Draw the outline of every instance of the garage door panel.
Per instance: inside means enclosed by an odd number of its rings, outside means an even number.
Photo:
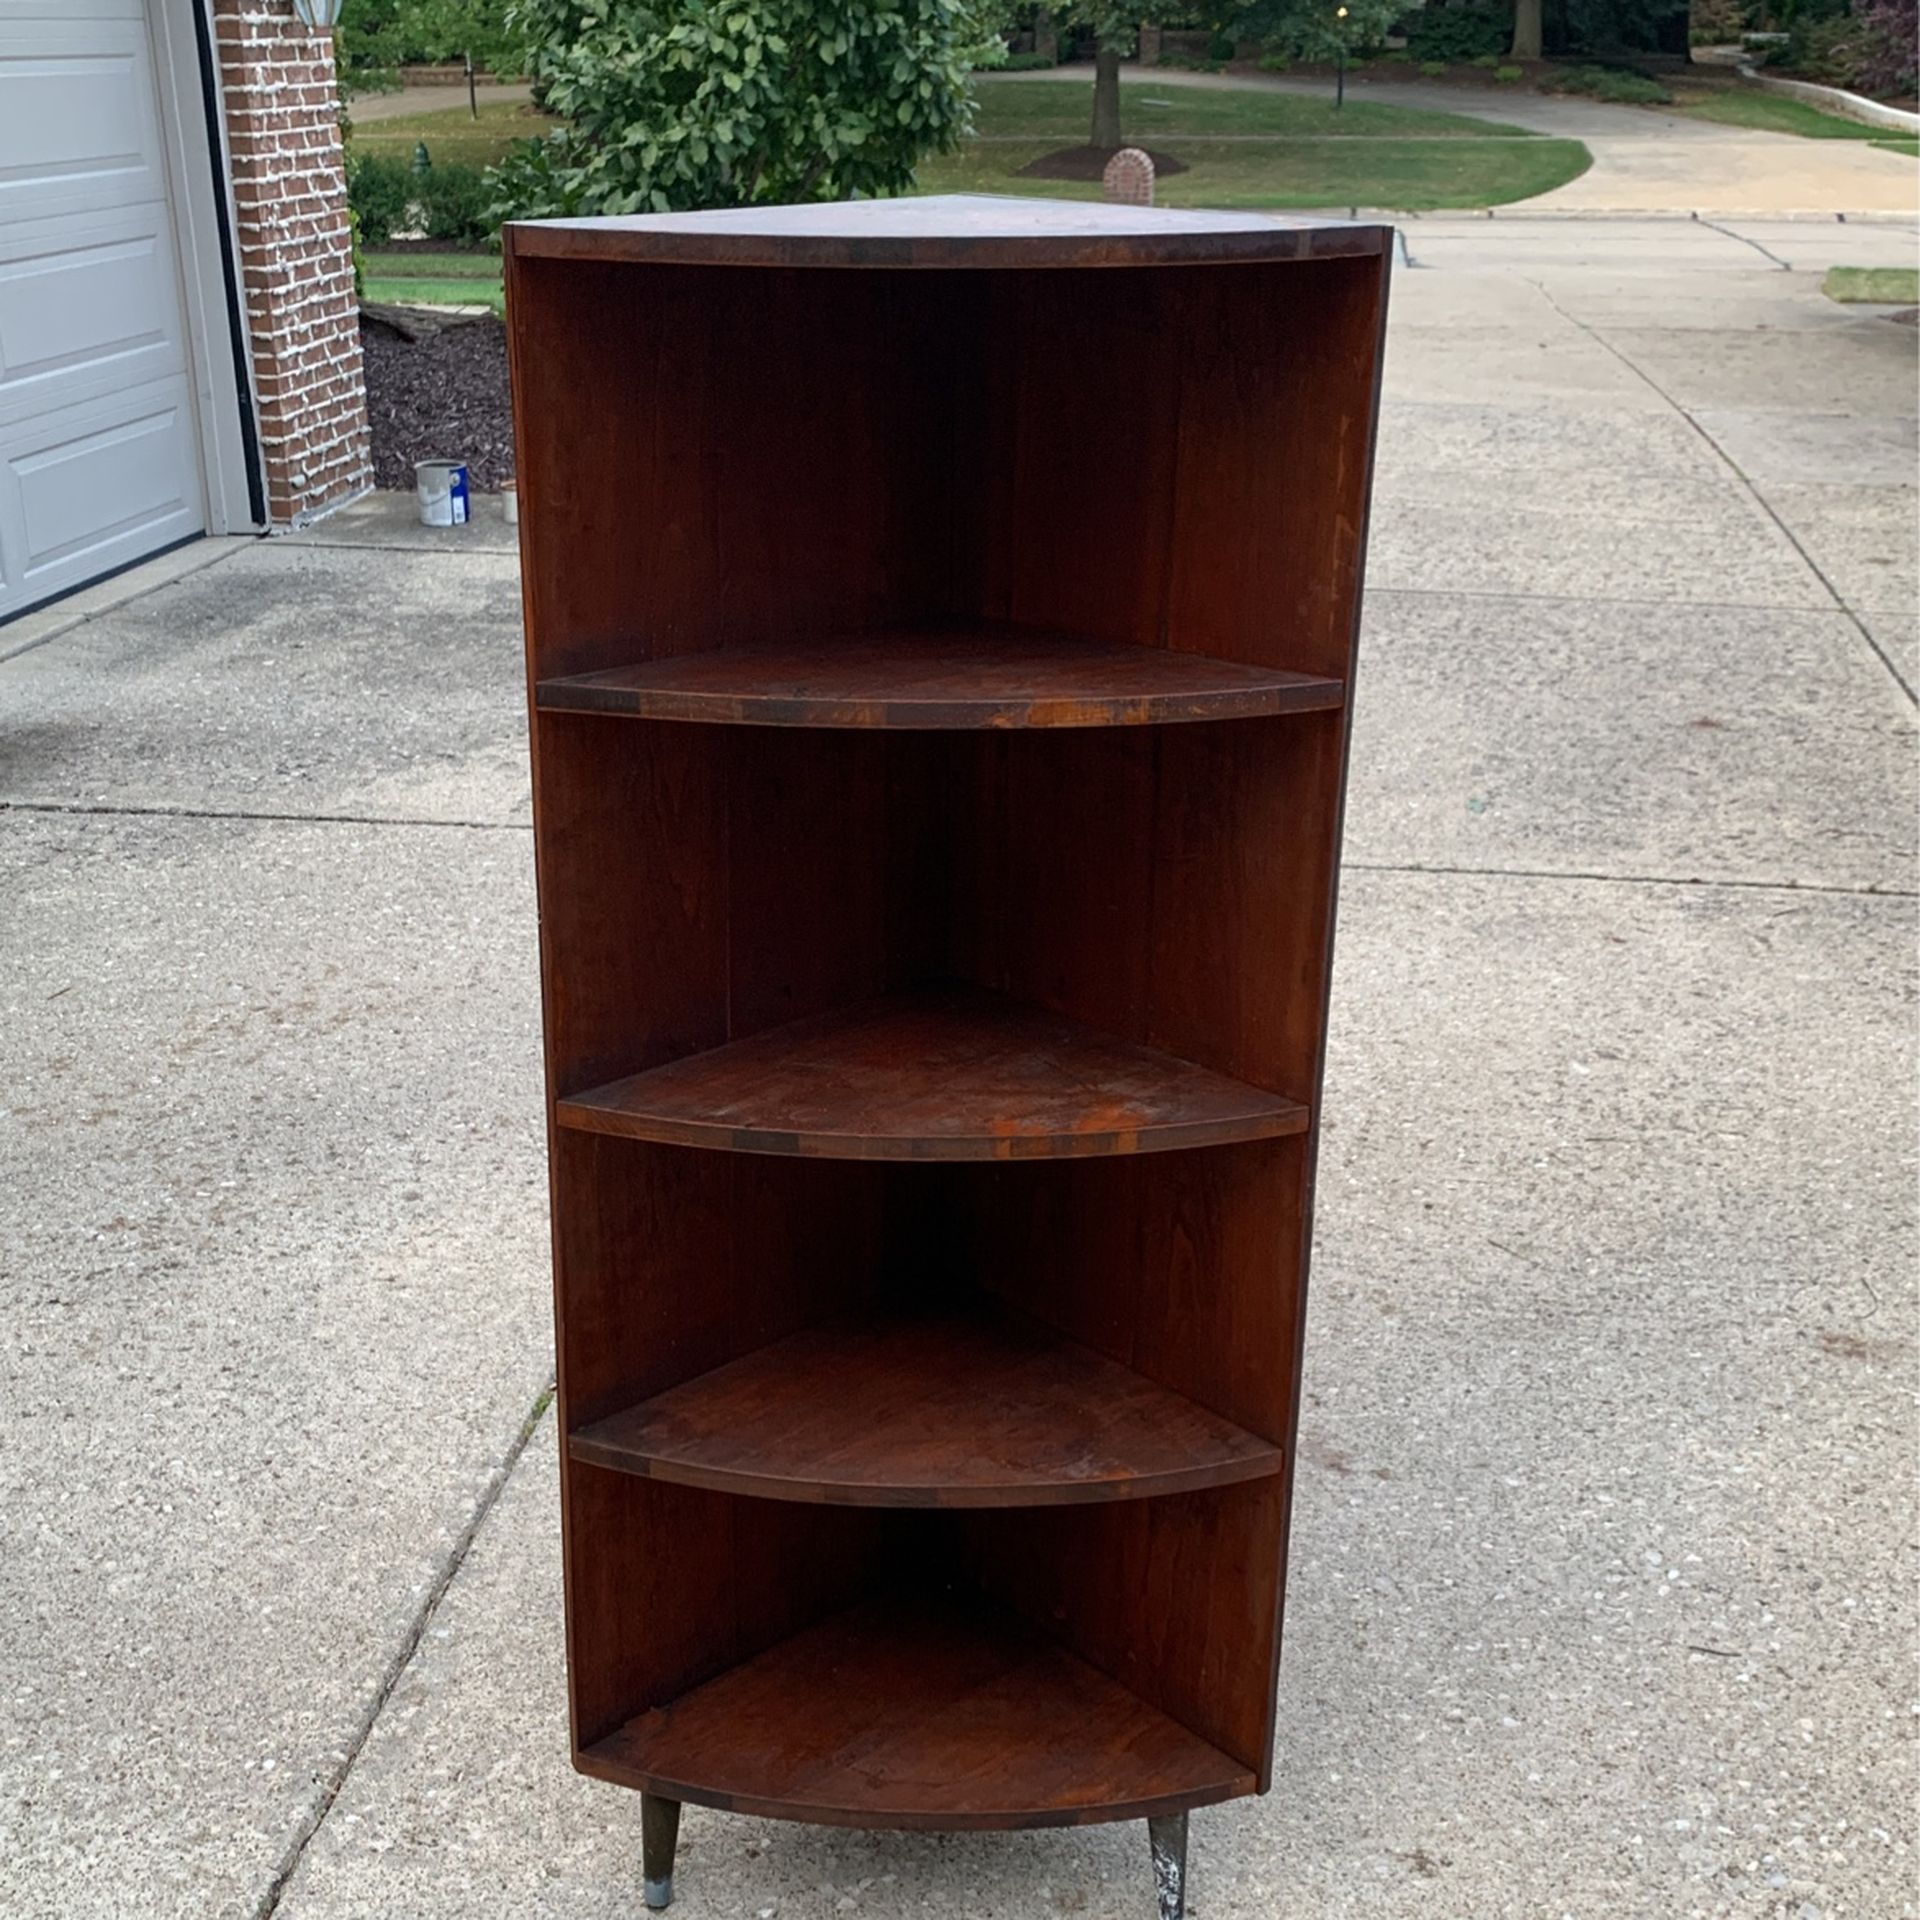
[[[0,492],[8,496],[3,518],[18,535],[9,571],[17,588],[30,600],[58,590],[68,580],[89,577],[139,553],[198,530],[200,522],[196,452],[187,382],[178,377],[35,420],[26,434],[0,439]]]
[[[0,422],[12,408],[40,410],[87,397],[78,387],[105,374],[123,384],[182,370],[183,342],[169,331],[173,270],[164,235],[153,234],[0,263]]]
[[[181,283],[144,0],[0,0],[0,618],[202,529],[204,501]]]
[[[166,198],[145,23],[129,20],[0,23],[0,222]]]

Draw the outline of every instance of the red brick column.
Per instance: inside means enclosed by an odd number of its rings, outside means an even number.
[[[212,0],[221,69],[239,255],[270,517],[277,524],[295,523],[354,496],[372,483],[332,40],[301,25],[287,0]]]

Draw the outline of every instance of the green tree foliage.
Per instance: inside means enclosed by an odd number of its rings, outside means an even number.
[[[1231,17],[1230,28],[1234,38],[1257,38],[1272,49],[1292,59],[1311,62],[1331,62],[1343,48],[1351,56],[1366,53],[1380,46],[1391,28],[1406,11],[1405,0],[1345,0],[1346,14],[1340,15],[1338,0],[1256,0]]]
[[[470,54],[477,70],[510,77],[522,71],[524,47],[521,35],[507,23],[512,0],[345,0],[335,36],[336,60],[344,83],[350,88],[404,65],[454,62]]]
[[[986,38],[983,0],[523,0],[513,17],[527,38],[529,68],[546,108],[566,123],[543,140],[528,143],[495,170],[497,205],[508,216],[663,211],[894,194],[909,188],[917,161],[955,146],[970,126],[967,76]]]
[[[1405,30],[1409,53],[1417,60],[1468,63],[1480,57],[1508,53],[1513,41],[1514,7],[1499,0],[1468,0],[1453,4],[1428,4],[1407,17]]]

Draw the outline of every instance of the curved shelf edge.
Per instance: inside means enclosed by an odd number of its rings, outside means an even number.
[[[1088,1157],[1194,1149],[1302,1133],[1310,1122],[1305,1105],[1151,1048],[977,988],[943,988],[896,995],[761,1033],[555,1102],[555,1118],[562,1127],[707,1150],[843,1159],[976,1162]]]
[[[1063,1506],[1163,1497],[1268,1477],[1284,1470],[1285,1452],[1213,1411],[1048,1328],[989,1309],[971,1314],[851,1316],[787,1337],[575,1432],[566,1442],[573,1461],[716,1492],[795,1503],[930,1509]]]
[[[1090,1824],[1175,1812],[1257,1792],[1255,1771],[990,1602],[952,1598],[898,1596],[868,1601],[756,1656],[575,1753],[576,1769],[593,1777],[724,1810],[829,1825],[917,1830],[985,1830]],[[778,1743],[763,1738],[769,1725],[783,1729]]]
[[[534,691],[538,709],[686,723],[847,730],[1054,730],[1186,724],[1330,710],[1343,705],[1345,684],[1339,679],[1168,649],[983,622],[943,628],[888,630],[837,636],[804,644],[756,643],[646,659],[621,667],[540,681]]]

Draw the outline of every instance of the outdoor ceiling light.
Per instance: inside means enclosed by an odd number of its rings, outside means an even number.
[[[331,32],[338,23],[343,0],[293,0],[294,10],[299,19],[312,30]]]

